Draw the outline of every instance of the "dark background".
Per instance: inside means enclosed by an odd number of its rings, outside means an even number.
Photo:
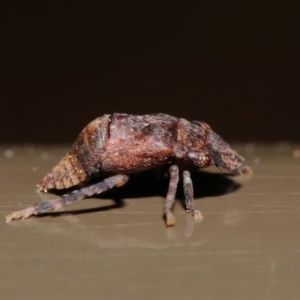
[[[162,112],[191,119],[205,120],[228,141],[300,141],[299,108],[299,10],[284,1],[281,5],[270,1],[224,1],[220,3],[213,1],[69,1],[18,1],[11,2],[1,9],[0,86],[0,115],[1,129],[0,142],[37,142],[41,143],[71,142],[88,122],[105,113],[122,112],[138,114]]]

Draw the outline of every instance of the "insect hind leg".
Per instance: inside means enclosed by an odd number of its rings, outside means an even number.
[[[76,190],[53,199],[38,203],[34,205],[23,210],[17,211],[5,217],[7,222],[16,219],[27,218],[33,215],[37,215],[57,210],[68,204],[81,200],[87,197],[90,197],[96,194],[99,194],[110,189],[114,187],[119,187],[123,185],[128,181],[129,177],[126,175],[120,174],[107,178],[102,181],[80,189]]]

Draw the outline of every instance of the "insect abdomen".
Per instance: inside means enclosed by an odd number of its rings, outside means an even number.
[[[120,114],[117,113],[112,115],[112,120],[110,126],[110,136],[105,151],[102,156],[102,168],[104,172],[118,174],[116,173],[128,174],[148,170],[166,163],[174,155],[174,146],[176,142],[177,134],[177,127],[179,119],[171,116],[162,114],[144,115],[140,116],[136,115]]]
[[[41,181],[39,186],[40,190],[57,189],[63,189],[72,187],[86,181],[90,178],[100,173],[101,169],[101,161],[100,157],[103,152],[109,136],[110,115],[105,115],[102,117],[98,118],[87,125],[82,131],[74,143],[67,155],[54,167],[52,171],[45,176]]]

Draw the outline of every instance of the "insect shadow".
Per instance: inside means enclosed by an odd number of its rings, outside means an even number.
[[[40,215],[37,217],[52,216],[58,216],[66,214],[70,214],[74,215],[88,213],[104,211],[112,209],[124,207],[125,203],[123,199],[130,198],[142,198],[159,196],[165,198],[168,188],[169,180],[169,176],[158,176],[154,171],[149,171],[141,173],[132,174],[128,183],[121,187],[110,190],[99,195],[92,196],[92,198],[105,199],[112,199],[114,204],[105,206],[76,210],[72,210],[56,212],[51,212]],[[231,174],[215,173],[204,171],[199,171],[192,173],[192,177],[194,190],[194,196],[196,200],[206,197],[212,197],[224,195],[235,191],[240,188],[241,185],[233,180]],[[182,180],[179,180],[176,198],[180,203],[183,208],[185,208],[185,204]],[[61,195],[61,193],[57,193],[56,194]]]

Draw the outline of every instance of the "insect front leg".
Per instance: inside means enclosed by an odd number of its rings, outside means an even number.
[[[31,207],[29,207],[23,210],[14,212],[6,217],[6,221],[8,222],[15,219],[27,218],[33,215],[37,215],[42,214],[48,212],[55,211],[66,205],[82,199],[88,197],[98,194],[113,188],[114,187],[119,187],[123,185],[128,181],[129,177],[126,175],[119,174],[108,178],[102,181],[83,188],[79,189],[58,197],[54,198],[54,199],[38,203]]]
[[[195,210],[194,205],[194,196],[193,185],[189,171],[185,170],[183,173],[183,183],[185,198],[186,212],[188,213],[190,212],[195,219],[201,219],[202,217],[201,213],[199,210]]]
[[[179,179],[179,169],[177,165],[172,165],[169,170],[170,175],[170,179],[168,191],[167,195],[165,200],[164,213],[166,224],[166,226],[174,226],[175,224],[175,219],[173,214],[171,210],[173,205],[176,193],[178,183]]]

